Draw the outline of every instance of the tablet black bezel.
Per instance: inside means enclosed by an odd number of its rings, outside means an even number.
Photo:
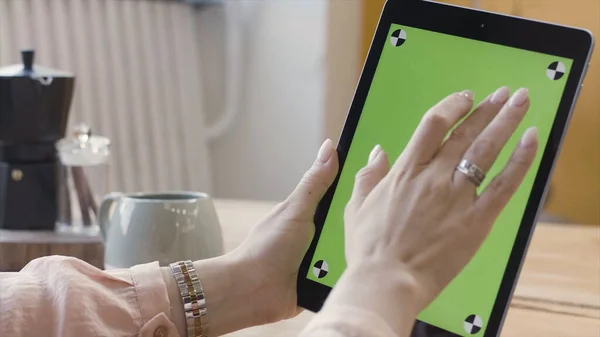
[[[487,327],[485,336],[496,336],[499,331],[519,273],[533,230],[538,210],[546,191],[546,184],[552,171],[579,88],[589,61],[593,44],[593,39],[589,31],[536,21],[428,1],[412,0],[388,1],[384,8],[351,105],[337,148],[340,164],[340,170],[333,184],[320,203],[315,214],[314,220],[316,228],[315,236],[301,265],[298,280],[298,305],[313,311],[319,311],[331,288],[306,278],[327,213],[329,208],[355,131],[391,24],[397,24],[538,52],[572,59],[573,62],[552,128],[528,202]]]

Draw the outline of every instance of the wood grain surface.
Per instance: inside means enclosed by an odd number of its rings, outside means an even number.
[[[30,261],[39,257],[51,255],[61,255],[77,257],[99,268],[103,268],[103,247],[101,239],[96,236],[81,236],[61,234],[50,231],[22,231],[4,230],[0,229],[0,272],[17,271],[21,269]]]

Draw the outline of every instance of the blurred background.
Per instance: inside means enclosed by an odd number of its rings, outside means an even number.
[[[110,176],[111,189],[120,191],[201,190],[220,198],[279,200],[288,195],[315,157],[317,149],[326,137],[337,140],[384,0],[4,0],[0,0],[0,66],[20,63],[20,49],[35,48],[37,64],[72,72],[76,75],[75,94],[72,106],[69,130],[77,122],[87,122],[95,133],[109,137],[113,143]],[[551,191],[545,206],[545,219],[594,224],[600,224],[600,54],[596,50],[551,183]],[[585,28],[600,36],[600,0],[450,0],[451,3]]]

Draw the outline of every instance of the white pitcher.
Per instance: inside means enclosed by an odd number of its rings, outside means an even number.
[[[126,268],[136,265],[156,261],[162,266],[181,260],[196,260],[214,257],[224,253],[222,233],[212,200],[208,194],[194,192],[169,192],[165,193],[147,194],[142,193],[134,194],[113,193],[106,196],[101,204],[98,215],[98,221],[104,242],[105,250],[105,269]]]

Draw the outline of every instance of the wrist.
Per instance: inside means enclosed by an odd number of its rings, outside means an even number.
[[[336,306],[340,305],[360,308],[378,315],[400,336],[409,336],[421,306],[418,284],[412,275],[405,266],[392,261],[382,260],[366,260],[350,264],[330,294],[325,306],[325,310],[329,306]]]
[[[289,299],[289,294],[281,289],[280,276],[277,271],[269,267],[266,271],[259,268],[264,261],[252,259],[248,253],[241,250],[236,250],[229,254],[233,265],[234,265],[232,277],[235,283],[234,287],[238,288],[237,292],[243,300],[242,305],[253,315],[248,316],[247,326],[253,326],[269,324],[288,318],[293,317],[297,311],[297,305],[295,287],[293,290],[293,309],[281,302],[288,303],[285,299]],[[292,277],[295,281],[296,276]]]
[[[195,261],[194,266],[197,271],[200,280],[205,294],[207,308],[211,335],[222,335],[230,332],[257,325],[256,312],[252,306],[254,302],[252,299],[252,289],[246,284],[244,272],[245,267],[243,261],[231,254],[227,254],[217,258]]]
[[[245,283],[244,262],[233,255],[228,254],[219,257],[193,262],[205,295],[210,334],[214,336],[222,335],[231,332],[260,324],[260,319],[253,306],[255,302],[252,297],[252,289]],[[171,312],[172,320],[181,336],[187,336],[187,331],[183,303],[178,287],[170,268],[161,268],[171,306]]]

